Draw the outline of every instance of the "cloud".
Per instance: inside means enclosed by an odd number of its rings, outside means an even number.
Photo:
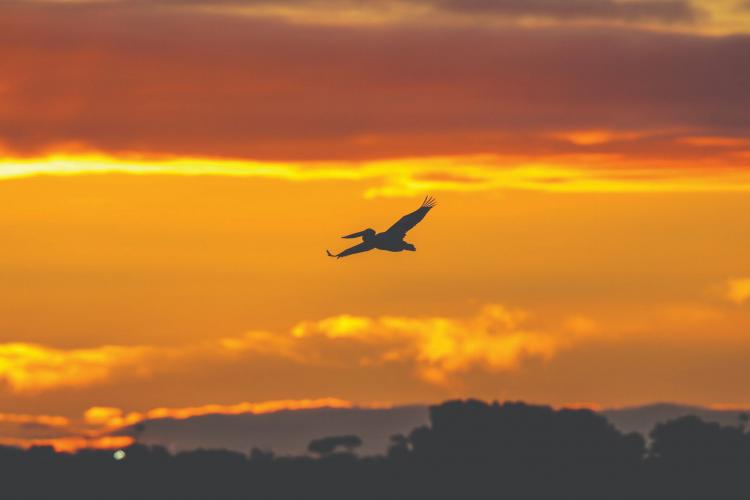
[[[260,356],[287,357],[296,362],[304,362],[304,353],[289,348],[290,340],[282,335],[276,335],[266,332],[250,332],[244,335],[196,344],[177,346],[119,346],[109,345],[97,347],[66,349],[20,342],[0,344],[0,378],[11,392],[19,394],[35,394],[47,391],[63,389],[78,389],[130,378],[146,378],[196,364],[231,362],[239,354]],[[106,413],[112,409],[101,407],[93,410],[87,418],[92,421],[109,419],[112,415]]]
[[[525,16],[551,18],[559,20],[589,20],[632,21],[692,22],[698,17],[698,13],[691,3],[679,0],[631,1],[599,0],[568,0],[564,1],[554,0],[432,0],[432,4],[447,11],[477,15]]]
[[[747,136],[750,125],[743,110],[750,106],[748,57],[750,37],[713,37],[644,32],[640,30],[551,27],[521,28],[463,27],[429,23],[371,28],[290,24],[266,18],[217,15],[201,10],[172,9],[148,2],[119,2],[99,5],[5,5],[0,24],[0,57],[3,73],[0,95],[0,140],[6,153],[24,156],[42,155],[75,145],[87,151],[194,157],[226,157],[275,161],[355,161],[437,155],[524,154],[528,156],[586,151],[647,156],[652,160],[681,154],[712,158],[707,152],[664,136],[594,144],[577,144],[552,138],[551,134],[607,128],[621,134],[678,129],[705,137]],[[668,11],[675,2],[615,2],[611,0],[558,2],[508,0],[495,3],[450,3],[452,9],[487,6],[507,9],[553,9],[553,4],[575,12],[605,8],[606,12]]]
[[[560,24],[578,21],[609,23],[625,23],[646,25],[647,22],[668,24],[681,23],[689,25],[697,21],[702,13],[691,3],[684,0],[569,0],[565,1],[553,0],[276,0],[223,0],[216,2],[197,0],[174,2],[162,0],[162,4],[174,6],[196,8],[211,12],[233,13],[249,16],[266,16],[279,18],[295,23],[327,25],[373,25],[434,23],[452,25],[468,22],[486,24],[496,21],[518,21],[530,18],[556,22]]]
[[[115,421],[120,422],[123,418],[123,412],[120,408],[95,406],[86,410],[84,414],[84,420],[87,424],[97,426],[103,426],[112,425],[109,423]]]
[[[263,331],[251,331],[239,336],[226,337],[219,340],[219,347],[227,353],[233,355],[244,355],[250,353],[261,356],[277,356],[301,363],[308,361],[309,357],[297,349],[293,340],[287,336]]]
[[[740,305],[746,302],[750,297],[750,278],[738,278],[727,281],[726,298],[736,304]]]
[[[507,309],[500,305],[486,305],[476,316],[465,318],[384,316],[373,318],[345,314],[297,324],[288,334],[257,331],[185,346],[106,346],[76,349],[62,349],[34,344],[18,343],[0,344],[0,377],[12,392],[21,394],[63,389],[82,388],[129,378],[144,378],[188,367],[203,367],[253,359],[275,359],[313,369],[317,366],[346,366],[353,369],[390,363],[412,364],[419,379],[440,385],[448,383],[449,376],[477,368],[492,371],[516,370],[527,359],[549,359],[559,350],[591,334],[596,328],[587,318],[572,317],[556,332],[542,332],[522,327],[526,313]],[[94,407],[86,416],[87,422],[96,423],[123,417],[116,408]],[[237,411],[260,410],[256,407],[240,406]]]
[[[666,23],[684,22],[689,24],[698,18],[699,12],[692,3],[684,0],[506,0],[119,0],[120,5],[142,6],[146,5],[170,8],[181,11],[198,10],[203,12],[228,13],[250,16],[272,16],[298,23],[308,23],[328,25],[352,24],[359,25],[407,22],[451,22],[450,16],[463,15],[480,22],[487,21],[488,17],[515,18],[529,17],[550,19],[562,22],[579,20],[632,22],[655,21]],[[111,0],[77,0],[69,3],[102,4],[111,4]],[[70,0],[31,0],[40,3],[63,3]]]
[[[592,130],[578,130],[553,133],[552,136],[580,146],[588,146],[604,144],[620,141],[630,141],[639,139],[651,135],[647,132],[627,131],[616,131],[604,129],[594,129]]]
[[[6,446],[14,446],[23,448],[27,448],[35,446],[51,446],[58,452],[74,452],[81,449],[114,449],[127,447],[133,443],[133,438],[126,436],[104,436],[93,438],[78,436],[64,437],[37,439],[15,438],[0,438],[0,443]]]
[[[747,138],[725,137],[697,136],[686,136],[678,139],[678,142],[694,146],[703,147],[746,147],[750,146],[750,142]]]
[[[253,331],[236,337],[229,337],[207,342],[179,346],[111,345],[84,348],[64,349],[36,344],[15,342],[0,344],[0,378],[11,392],[19,394],[36,394],[52,390],[84,388],[130,378],[146,378],[185,367],[201,364],[232,362],[240,355],[248,356],[288,358],[292,362],[304,363],[306,359],[304,352],[298,351],[288,337],[267,332]],[[104,407],[96,407],[88,417],[91,421],[106,420],[112,416],[106,412],[117,410]]]
[[[51,445],[52,440],[61,439],[68,442],[73,438],[77,439],[83,437],[93,437],[82,431],[77,425],[76,419],[60,415],[36,414],[0,413],[0,445],[20,446],[25,447],[36,445]],[[69,446],[63,445],[61,449],[69,450]]]
[[[48,427],[54,427],[63,428],[68,427],[71,423],[67,417],[62,416],[38,414],[26,414],[4,413],[0,413],[0,423],[4,423],[24,425],[30,424]]]
[[[300,352],[286,353],[284,337],[265,332],[250,332],[242,336],[180,346],[110,345],[84,348],[64,349],[35,344],[17,342],[0,344],[0,378],[12,392],[19,394],[35,394],[51,390],[83,388],[130,378],[146,378],[196,364],[232,361],[238,352],[260,356],[270,355],[280,357],[288,355],[301,362]],[[106,407],[96,408],[89,418],[93,420],[108,418]]]
[[[463,319],[437,317],[419,318],[388,316],[373,318],[343,315],[298,324],[291,333],[296,339],[322,338],[332,342],[347,340],[368,345],[367,353],[358,360],[362,366],[395,362],[406,362],[414,365],[417,375],[425,381],[439,385],[450,385],[452,376],[477,368],[492,371],[517,370],[526,359],[550,359],[561,349],[567,347],[593,331],[592,323],[578,317],[566,332],[553,333],[537,331],[521,327],[527,313],[507,309],[500,305],[487,305],[474,317]]]
[[[104,346],[95,348],[75,349],[59,349],[36,344],[16,342],[0,344],[0,380],[4,381],[13,392],[22,393],[34,393],[52,389],[63,388],[83,387],[102,382],[112,378],[121,370],[143,375],[148,373],[149,369],[146,362],[150,359],[153,363],[154,349],[140,346],[129,347],[123,346]]]
[[[293,182],[309,182],[329,180],[366,183],[365,196],[369,198],[384,196],[418,196],[426,192],[452,191],[465,192],[517,189],[562,192],[713,192],[750,190],[750,170],[742,167],[745,158],[737,156],[738,165],[702,161],[697,168],[685,168],[683,159],[653,161],[644,167],[641,157],[624,161],[619,155],[594,153],[544,156],[540,154],[533,158],[486,155],[412,158],[359,162],[299,162],[285,163],[213,158],[182,158],[178,159],[120,156],[89,154],[59,154],[38,158],[0,158],[0,180],[43,175],[65,176],[110,173],[122,173],[138,175],[232,176],[283,180]],[[612,135],[591,132],[564,138],[590,144],[608,140]]]
[[[109,407],[90,407],[84,414],[84,420],[87,424],[102,428],[118,428],[128,426],[146,420],[168,418],[180,420],[202,415],[217,414],[231,415],[240,414],[262,414],[288,410],[297,410],[327,408],[353,408],[354,404],[349,401],[332,397],[325,398],[272,400],[259,402],[244,402],[233,404],[210,404],[197,406],[179,407],[160,407],[141,412],[124,412],[121,408]]]

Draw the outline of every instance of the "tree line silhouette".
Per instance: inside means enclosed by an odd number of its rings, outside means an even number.
[[[689,416],[656,425],[647,439],[636,433],[621,433],[600,414],[584,409],[555,409],[518,402],[492,403],[468,400],[451,401],[430,407],[430,424],[393,437],[385,456],[359,457],[353,452],[363,441],[352,435],[322,437],[311,442],[308,450],[316,456],[276,457],[271,451],[254,448],[247,454],[224,450],[197,450],[172,454],[163,447],[136,444],[124,450],[125,459],[115,460],[111,451],[82,450],[73,454],[57,453],[47,446],[25,450],[0,446],[0,499],[284,499],[317,498],[325,499],[476,498],[541,499],[750,499],[750,433],[745,416],[736,426],[724,426]]]

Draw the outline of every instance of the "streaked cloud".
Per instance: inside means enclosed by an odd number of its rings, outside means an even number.
[[[727,147],[731,148],[734,147],[745,148],[750,146],[750,140],[745,138],[708,136],[686,136],[678,139],[678,142],[685,144],[702,147]]]
[[[271,16],[285,19],[291,22],[330,25],[367,25],[406,22],[431,22],[456,23],[462,21],[486,22],[496,17],[502,20],[527,19],[544,19],[557,22],[586,21],[639,23],[646,21],[666,23],[693,23],[698,17],[700,12],[693,3],[685,0],[570,0],[563,2],[556,0],[274,0],[86,0],[26,0],[32,3],[45,4],[104,4],[113,3],[157,6],[162,8],[254,16]]]
[[[27,414],[5,413],[0,413],[0,423],[21,424],[36,424],[48,427],[67,427],[71,423],[69,418],[62,416],[38,414]]]
[[[120,173],[142,175],[221,176],[278,179],[292,182],[337,181],[361,182],[365,184],[364,195],[369,198],[383,196],[417,196],[426,192],[452,191],[457,192],[473,192],[511,189],[556,192],[713,192],[750,190],[750,169],[734,168],[718,163],[707,163],[692,169],[682,168],[681,161],[662,160],[657,168],[644,168],[638,160],[626,160],[616,154],[599,154],[593,153],[531,158],[485,155],[411,158],[358,162],[263,162],[239,159],[118,157],[102,154],[75,155],[61,154],[38,158],[0,158],[0,180],[45,175],[63,176]],[[606,141],[606,135],[576,136],[576,141]]]
[[[110,407],[91,407],[84,413],[84,421],[90,425],[112,429],[131,425],[144,420],[167,418],[178,419],[185,419],[197,416],[212,414],[261,414],[289,410],[298,410],[322,408],[351,408],[355,406],[352,402],[338,398],[326,397],[327,398],[274,400],[258,402],[244,402],[233,404],[210,404],[188,407],[160,407],[141,412],[136,411],[127,413],[118,408]]]

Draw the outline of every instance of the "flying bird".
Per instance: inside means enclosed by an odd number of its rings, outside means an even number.
[[[326,252],[329,257],[341,258],[350,255],[376,249],[394,252],[406,251],[416,251],[416,246],[403,240],[407,232],[417,225],[436,204],[436,200],[428,195],[417,210],[402,217],[386,231],[378,233],[373,229],[369,228],[362,231],[347,235],[342,237],[349,239],[358,238],[362,238],[363,242],[347,249],[337,254],[333,254],[326,249]]]

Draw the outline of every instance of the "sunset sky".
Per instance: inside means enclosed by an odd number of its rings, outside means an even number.
[[[750,407],[750,230],[750,2],[741,0],[21,0],[0,5],[0,442],[23,445],[51,442],[69,450],[109,429],[150,417],[336,406],[426,403],[466,396],[601,408],[664,401],[727,407]],[[369,227],[384,230],[429,194],[440,203],[407,237],[418,252],[371,252],[337,260],[325,258],[326,247],[337,252],[352,243],[339,237]]]

